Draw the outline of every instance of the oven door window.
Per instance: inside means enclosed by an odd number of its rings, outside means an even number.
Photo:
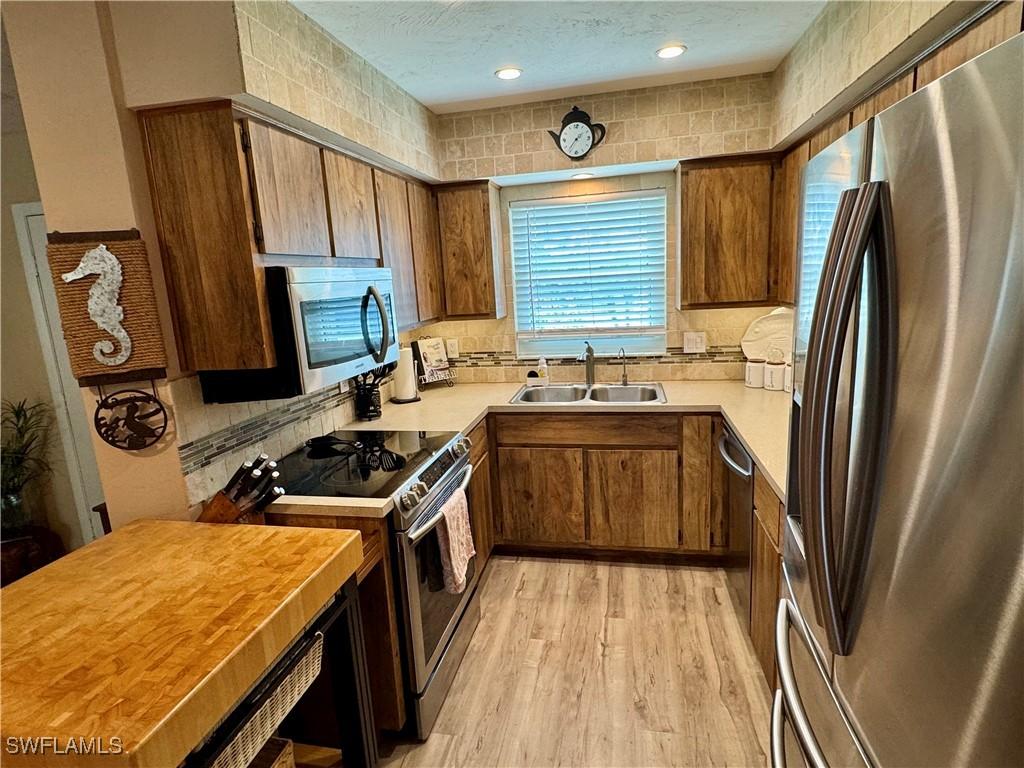
[[[414,554],[416,565],[416,590],[420,607],[422,642],[424,659],[431,658],[441,642],[445,632],[459,608],[466,593],[452,594],[445,589],[438,536],[436,527],[415,544]],[[467,569],[467,589],[471,589],[475,574],[476,558],[470,560]]]
[[[366,356],[370,351],[372,342],[375,348],[381,337],[381,321],[375,303],[371,301],[367,313],[367,336],[363,331],[363,296],[357,295],[341,297],[302,301],[300,307],[309,368],[314,369],[355,360]]]

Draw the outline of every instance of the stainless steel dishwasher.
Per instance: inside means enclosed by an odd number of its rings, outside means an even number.
[[[730,592],[735,602],[738,614],[745,629],[749,631],[751,578],[750,573],[750,548],[753,507],[753,461],[740,442],[729,432],[728,428],[724,427],[718,440],[718,450],[729,472],[727,490],[728,516],[730,532],[728,565],[726,571],[730,586]]]

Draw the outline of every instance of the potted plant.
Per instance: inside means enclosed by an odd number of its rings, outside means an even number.
[[[29,403],[26,399],[15,403],[5,399],[2,403],[2,445],[0,449],[0,462],[2,466],[0,477],[0,522],[5,540],[26,530],[32,521],[24,502],[24,495],[27,488],[51,472],[51,468],[47,458],[51,419],[50,407],[44,402]]]

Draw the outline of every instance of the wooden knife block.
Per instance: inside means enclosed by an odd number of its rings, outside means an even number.
[[[237,505],[228,498],[222,491],[218,491],[212,498],[205,503],[202,511],[197,519],[197,522],[210,523],[220,523],[265,524],[265,513],[243,514]]]

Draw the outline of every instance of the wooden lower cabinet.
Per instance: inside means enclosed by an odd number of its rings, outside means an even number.
[[[498,450],[499,483],[501,499],[501,532],[503,540],[529,544],[578,544],[586,542],[584,498],[583,450],[578,448],[521,448],[502,447]]]
[[[764,527],[755,515],[752,527],[751,558],[750,636],[758,659],[770,688],[774,688],[776,672],[775,657],[775,621],[778,604],[781,573],[781,557]]]
[[[489,559],[494,542],[491,477],[491,464],[490,453],[486,452],[473,465],[473,473],[469,485],[468,492],[474,544],[477,554],[477,572],[482,573]]]
[[[687,415],[682,418],[681,432],[682,470],[682,495],[680,511],[680,548],[696,552],[725,551],[729,544],[729,527],[727,496],[727,471],[718,453],[717,440],[725,424],[720,416],[706,415]]]
[[[673,450],[588,450],[585,455],[587,500],[590,516],[590,545],[625,548],[676,548],[679,536],[679,487],[678,454]]]

